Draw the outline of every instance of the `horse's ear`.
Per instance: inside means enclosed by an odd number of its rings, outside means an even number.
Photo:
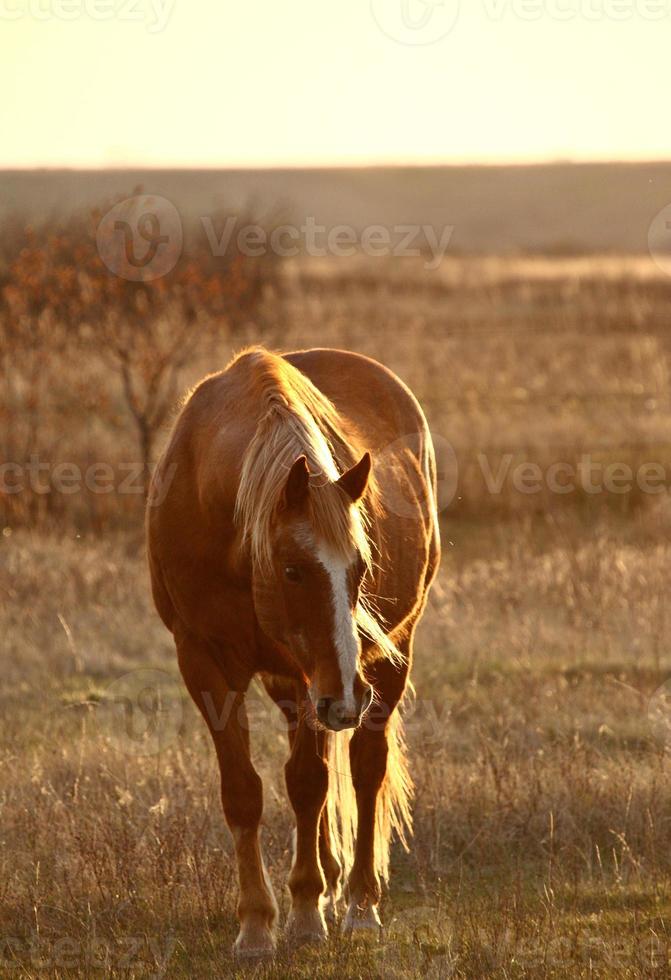
[[[357,502],[363,495],[366,489],[371,469],[371,458],[370,453],[365,452],[361,459],[351,468],[340,477],[336,484],[344,491],[353,502]]]
[[[293,509],[300,507],[304,502],[307,496],[309,481],[309,471],[306,456],[302,454],[293,464],[289,473],[285,487],[284,494],[285,503],[288,508]]]

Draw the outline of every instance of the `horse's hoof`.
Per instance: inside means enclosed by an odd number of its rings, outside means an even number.
[[[327,938],[324,934],[315,932],[301,932],[291,931],[287,936],[287,940],[291,948],[295,949],[310,946],[316,946],[325,944]]]
[[[324,906],[322,910],[324,917],[328,927],[331,928],[337,925],[338,919],[338,908],[336,902],[329,901]]]
[[[262,933],[246,933],[241,931],[233,947],[233,954],[236,960],[250,962],[263,960],[271,958],[275,952],[275,944],[270,932]]]
[[[368,904],[360,906],[353,902],[349,906],[343,922],[342,930],[345,935],[357,940],[376,942],[382,938],[382,926],[376,906]]]
[[[236,961],[250,963],[260,962],[271,959],[274,955],[275,951],[274,947],[269,948],[265,947],[239,947],[234,943],[233,950],[233,954]]]
[[[326,895],[322,897],[321,904],[321,910],[326,922],[329,927],[336,925],[338,918],[338,907],[339,897],[337,891],[329,891]]]
[[[323,943],[328,939],[328,931],[323,916],[317,908],[311,910],[291,913],[286,928],[286,935],[289,943],[296,946],[311,945]]]

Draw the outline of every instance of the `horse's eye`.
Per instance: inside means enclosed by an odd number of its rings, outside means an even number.
[[[302,577],[300,570],[297,566],[293,565],[287,565],[284,570],[285,578],[290,582],[295,584],[300,582]]]

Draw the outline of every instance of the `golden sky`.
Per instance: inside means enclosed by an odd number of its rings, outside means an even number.
[[[671,0],[309,0],[307,0],[0,0],[0,166],[197,166],[335,164],[389,162],[520,161],[554,159],[658,159],[671,157]]]

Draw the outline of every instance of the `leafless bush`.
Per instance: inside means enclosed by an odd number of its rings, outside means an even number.
[[[62,459],[87,467],[102,459],[115,465],[120,451],[140,463],[142,486],[146,488],[157,436],[176,401],[182,376],[188,365],[225,344],[233,345],[258,307],[265,285],[273,279],[272,257],[254,258],[233,250],[215,257],[204,238],[190,234],[183,254],[172,270],[157,280],[137,281],[111,273],[102,261],[95,234],[103,215],[104,209],[62,221],[52,219],[35,228],[15,221],[0,243],[0,460],[23,467],[37,455],[51,466]],[[90,521],[93,511],[73,513],[73,506],[51,491],[10,493],[0,487],[0,519],[7,523],[55,518],[67,511],[77,521]],[[88,500],[89,506],[100,514],[101,502]]]

